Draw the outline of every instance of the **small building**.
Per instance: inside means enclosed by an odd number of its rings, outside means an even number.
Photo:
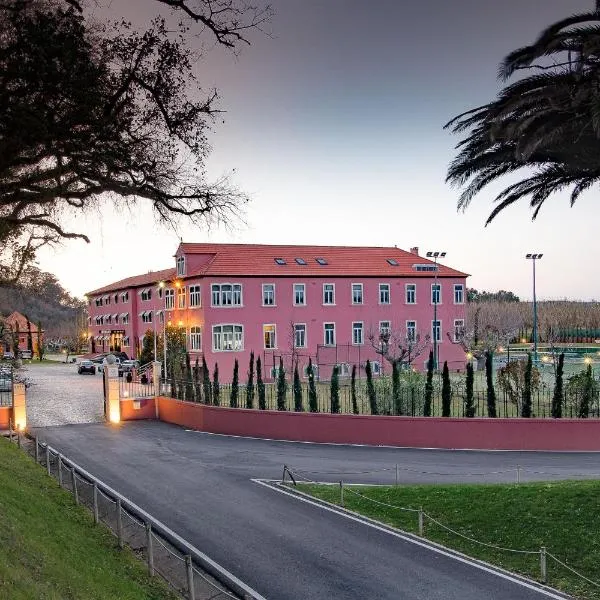
[[[20,351],[27,350],[32,350],[33,354],[37,353],[39,337],[37,324],[28,320],[26,316],[16,311],[5,317],[0,317],[0,328],[2,333],[0,337],[0,346],[2,353],[9,351],[14,352],[16,356]],[[41,330],[42,340],[45,331]],[[18,345],[15,349],[15,341]]]
[[[161,339],[167,326],[182,328],[192,363],[204,357],[210,370],[218,363],[222,382],[231,381],[234,359],[238,360],[242,374],[247,370],[250,352],[261,357],[265,379],[273,380],[281,357],[287,372],[296,362],[304,375],[310,357],[320,379],[328,379],[336,364],[342,376],[349,375],[354,364],[362,377],[367,359],[371,361],[376,375],[389,368],[381,354],[382,344],[387,340],[401,341],[416,352],[405,361],[410,366],[422,370],[437,338],[438,364],[447,361],[452,369],[464,369],[465,357],[459,341],[465,326],[466,274],[418,255],[418,248],[405,251],[395,247],[362,247],[181,243],[175,254],[174,268],[131,277],[88,292],[90,351],[121,350],[132,356],[138,355],[145,331],[151,330]]]

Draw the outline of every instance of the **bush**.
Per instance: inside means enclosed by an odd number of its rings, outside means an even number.
[[[351,378],[351,392],[352,406],[353,414],[357,415],[359,412],[357,400],[356,383],[356,365],[354,364],[352,369]]]
[[[206,361],[204,355],[202,357],[202,378],[203,394],[204,402],[209,405],[212,403],[212,394],[210,376]]]
[[[254,353],[252,350],[250,354],[249,364],[249,368],[247,376],[246,393],[246,409],[253,409],[254,396],[255,392],[254,385]]]
[[[444,363],[442,377],[442,417],[450,417],[451,407],[451,386],[448,365],[446,360]]]
[[[474,393],[473,395],[474,387],[474,371],[473,366],[471,360],[467,364],[466,369],[465,412],[465,416],[468,418],[472,418],[475,416]]]
[[[279,367],[277,375],[277,410],[282,411],[286,411],[286,405],[287,383],[285,377],[285,372],[282,357],[280,357],[279,363]]]
[[[314,375],[314,371],[311,358],[309,356],[309,363],[307,368],[308,384],[309,389],[308,393],[309,403],[309,412],[318,412],[318,402],[316,386]]]
[[[239,382],[239,366],[238,361],[236,358],[234,361],[234,365],[232,381],[230,391],[230,408],[238,408]]]
[[[496,396],[493,383],[493,352],[487,351],[485,357],[485,367],[487,388],[486,393],[487,403],[488,417],[493,418],[497,418],[496,403]]]
[[[214,368],[212,389],[213,405],[216,406],[220,406],[220,391],[219,376],[218,363],[215,363],[215,368]]]
[[[430,417],[432,413],[433,389],[433,376],[434,364],[433,351],[430,351],[428,360],[427,365],[427,371],[425,389],[424,416]]]
[[[339,387],[339,367],[335,365],[332,373],[330,385],[330,399],[331,413],[336,414],[340,412]]]
[[[266,410],[266,398],[265,387],[262,376],[262,365],[260,355],[256,362],[257,386],[258,398],[259,410]]]
[[[367,360],[366,365],[367,393],[369,403],[372,416],[373,415],[378,415],[379,413],[377,405],[377,398],[373,381],[372,367],[371,366],[370,360]]]
[[[294,408],[295,412],[303,412],[302,391],[302,387],[298,370],[298,365],[297,361],[294,368],[293,381],[293,386]]]
[[[556,373],[555,384],[552,402],[552,418],[562,418],[562,408],[564,401],[563,381],[564,363],[564,353],[560,353],[558,360],[558,363]]]

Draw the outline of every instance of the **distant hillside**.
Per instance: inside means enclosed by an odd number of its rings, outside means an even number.
[[[87,328],[87,306],[85,302],[70,295],[60,284],[54,275],[41,271],[35,267],[30,267],[23,275],[17,286],[0,285],[0,314],[5,317],[12,312],[17,311],[28,317],[30,321],[35,322],[41,321],[42,326],[46,333],[46,338],[65,338],[78,335],[81,330]]]

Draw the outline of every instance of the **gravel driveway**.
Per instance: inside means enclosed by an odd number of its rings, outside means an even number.
[[[31,382],[26,394],[28,427],[41,427],[80,423],[86,423],[103,421],[103,396],[102,375],[98,373],[94,375],[78,375],[76,364],[52,363],[39,363],[33,362],[23,367],[24,374]]]

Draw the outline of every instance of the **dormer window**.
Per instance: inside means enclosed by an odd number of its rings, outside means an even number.
[[[412,268],[416,271],[425,272],[432,272],[439,271],[439,269],[438,265],[434,264],[414,264]]]
[[[387,261],[391,266],[399,266],[399,264],[396,259],[390,258],[388,258]]]
[[[185,275],[185,257],[183,256],[179,256],[176,261],[177,273],[177,277],[181,277]]]
[[[299,265],[305,265],[307,264],[305,260],[305,259],[298,257],[296,259],[295,257],[295,262]]]
[[[327,260],[325,258],[319,257],[315,259],[318,264],[323,266],[328,264]]]
[[[286,262],[284,258],[275,258],[274,260],[277,265],[286,265]]]

